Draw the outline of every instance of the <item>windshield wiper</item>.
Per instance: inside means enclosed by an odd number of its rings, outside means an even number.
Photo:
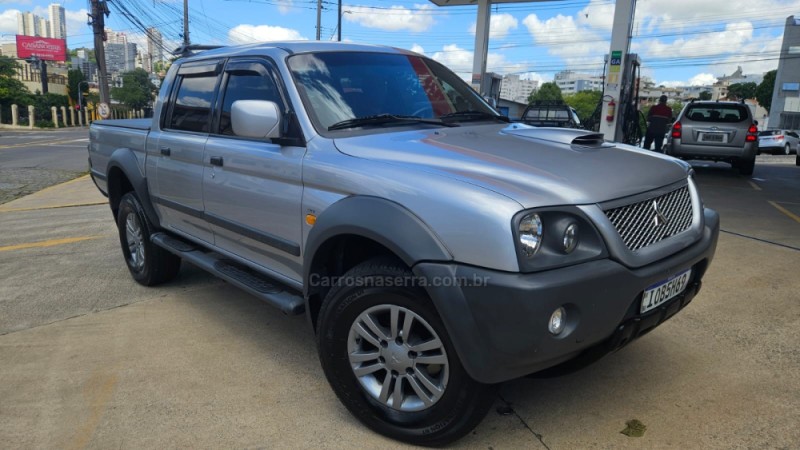
[[[488,119],[497,120],[508,123],[511,122],[509,118],[501,115],[478,111],[459,111],[451,113],[445,114],[440,116],[440,119],[449,119],[472,120],[483,120]]]
[[[403,122],[416,123],[421,123],[445,126],[448,127],[459,126],[456,124],[446,123],[438,119],[431,119],[414,116],[409,116],[389,114],[380,114],[378,115],[368,116],[344,120],[333,124],[328,127],[328,131],[338,130],[359,127],[367,125],[373,125],[394,124]]]

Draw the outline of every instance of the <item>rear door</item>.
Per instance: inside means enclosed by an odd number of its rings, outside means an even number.
[[[718,147],[744,147],[747,131],[752,122],[750,119],[749,110],[746,105],[726,103],[713,103],[709,104],[703,104],[689,105],[682,121],[682,142],[686,144],[712,145]]]
[[[152,199],[162,218],[162,225],[179,232],[213,244],[213,233],[204,218],[204,203],[202,185],[204,163],[203,156],[212,118],[212,107],[221,75],[222,62],[217,60],[184,64],[180,67],[170,99],[168,109],[161,124],[161,132],[150,139],[149,146],[149,158],[158,158],[155,166],[158,188]]]
[[[301,232],[302,162],[306,147],[288,144],[285,140],[256,139],[236,136],[231,123],[231,105],[238,100],[263,100],[275,102],[284,114],[284,120],[288,120],[290,109],[274,66],[269,60],[247,58],[230,60],[225,67],[214,126],[205,148],[203,187],[206,217],[214,232],[216,247],[241,257],[267,271],[298,281],[302,279],[302,261],[300,257]]]

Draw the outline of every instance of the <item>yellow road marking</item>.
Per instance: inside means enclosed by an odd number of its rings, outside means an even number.
[[[799,223],[800,223],[800,216],[795,215],[795,214],[781,206],[775,202],[772,201],[768,201],[770,204],[788,217]]]
[[[103,235],[94,235],[88,236],[56,239],[36,242],[26,243],[0,247],[0,252],[26,249],[33,248],[38,248],[49,247],[73,243],[89,240],[97,239],[107,237]]]
[[[33,141],[24,143],[14,144],[4,146],[0,146],[0,150],[5,149],[11,149],[24,147],[44,145],[50,145],[64,143],[72,142],[82,138],[73,138],[71,139],[61,139],[49,141]]]
[[[759,186],[754,182],[750,180],[748,180],[748,182],[754,190],[759,191],[760,191],[763,189]]]
[[[37,210],[53,209],[75,207],[91,206],[108,204],[108,200],[94,202],[80,203],[59,205],[45,206],[34,207],[24,208],[17,208],[5,209],[0,206],[0,213],[11,212],[38,211]]]

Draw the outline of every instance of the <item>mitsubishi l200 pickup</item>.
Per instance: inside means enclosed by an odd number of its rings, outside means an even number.
[[[105,120],[91,125],[89,153],[92,178],[108,199],[125,263],[135,281],[150,286],[175,278],[183,261],[196,265],[289,314],[305,314],[317,340],[319,359],[330,386],[349,411],[369,428],[395,439],[421,445],[442,445],[462,437],[484,418],[494,398],[493,389],[498,383],[545,370],[574,369],[623,346],[667,320],[693,300],[715,252],[719,229],[718,214],[702,204],[690,165],[681,160],[604,140],[601,134],[566,128],[543,128],[508,122],[453,72],[429,58],[402,49],[341,43],[292,42],[257,44],[211,50],[177,60],[168,71],[156,101],[152,120]]]

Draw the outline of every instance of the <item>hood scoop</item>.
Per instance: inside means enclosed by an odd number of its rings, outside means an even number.
[[[571,145],[575,146],[586,147],[602,147],[604,143],[605,145],[604,136],[602,133],[593,133],[584,135],[575,138],[571,141]]]
[[[584,130],[565,128],[537,127],[529,126],[525,124],[514,123],[502,130],[503,133],[510,135],[524,138],[541,140],[568,145],[576,150],[580,149],[593,148],[613,147],[613,144],[605,142],[603,134]]]

